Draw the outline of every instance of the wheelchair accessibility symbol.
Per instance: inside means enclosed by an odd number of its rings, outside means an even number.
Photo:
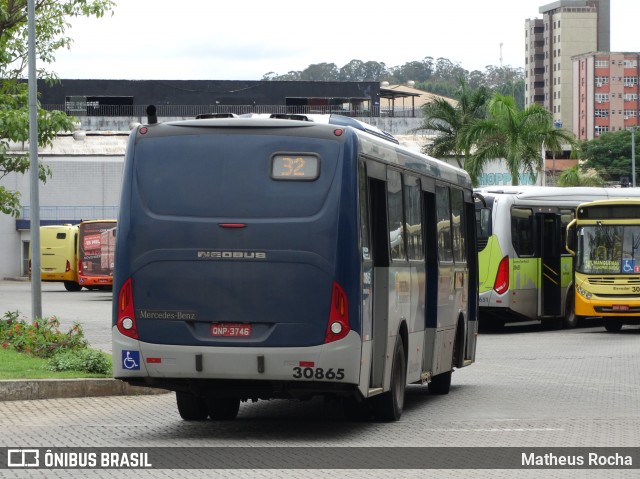
[[[622,268],[622,272],[625,273],[633,273],[634,271],[634,260],[628,259],[624,259],[626,260],[623,260]]]
[[[129,370],[140,370],[140,352],[138,351],[122,350],[122,368]]]

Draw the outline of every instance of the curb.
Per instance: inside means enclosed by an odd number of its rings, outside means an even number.
[[[114,396],[147,395],[164,394],[170,392],[162,389],[132,386],[125,382],[120,380],[105,378],[85,378],[81,379],[54,379],[32,380],[0,380],[0,401],[34,400],[45,399]]]

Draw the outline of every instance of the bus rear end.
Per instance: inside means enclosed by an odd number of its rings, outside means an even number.
[[[66,224],[68,225],[59,225],[41,226],[40,230],[41,244],[41,280],[47,282],[63,282],[67,291],[78,291],[82,288],[78,285],[77,268],[77,260],[76,251],[78,227],[74,225]]]
[[[81,222],[79,226],[78,259],[78,280],[80,285],[89,289],[108,289],[112,288],[114,267],[116,227],[117,221],[109,218],[108,220],[92,220]]]
[[[184,419],[234,418],[241,400],[280,397],[302,397],[317,394],[351,395],[359,382],[360,346],[357,291],[360,276],[356,235],[355,207],[343,208],[342,197],[350,195],[355,206],[355,168],[344,164],[351,144],[343,128],[281,120],[230,120],[202,120],[145,126],[132,133],[126,159],[117,241],[116,272],[114,287],[113,334],[114,376],[131,383],[176,390],[179,411]]]

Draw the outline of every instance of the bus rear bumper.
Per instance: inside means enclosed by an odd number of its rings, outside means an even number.
[[[332,343],[311,347],[298,348],[216,347],[154,344],[135,340],[122,335],[115,326],[112,330],[113,362],[113,374],[115,378],[135,384],[174,390],[201,388],[212,388],[223,387],[229,389],[229,384],[247,391],[263,389],[266,383],[279,384],[281,388],[308,390],[351,390],[359,384],[361,344],[359,335],[352,331],[343,339]]]

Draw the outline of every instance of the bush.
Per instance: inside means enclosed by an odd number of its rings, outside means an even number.
[[[72,350],[85,349],[88,345],[82,327],[76,322],[68,332],[63,332],[59,330],[60,322],[54,315],[47,319],[38,317],[34,322],[27,322],[23,319],[19,319],[19,311],[5,313],[0,320],[0,343],[3,348],[12,349],[19,352],[24,352],[40,358],[50,358],[57,352],[64,350]]]
[[[89,348],[75,350],[63,350],[57,353],[50,359],[48,367],[51,371],[83,371],[88,373],[103,374],[110,374],[112,366],[110,356],[103,352]]]
[[[103,352],[88,347],[81,324],[74,324],[66,333],[59,330],[60,322],[55,316],[45,319],[38,318],[32,323],[19,318],[19,311],[5,313],[0,320],[0,345],[6,349],[10,349],[33,356],[49,360],[48,369],[55,372],[66,371],[79,371],[94,374],[110,375],[112,367],[111,356]]]

